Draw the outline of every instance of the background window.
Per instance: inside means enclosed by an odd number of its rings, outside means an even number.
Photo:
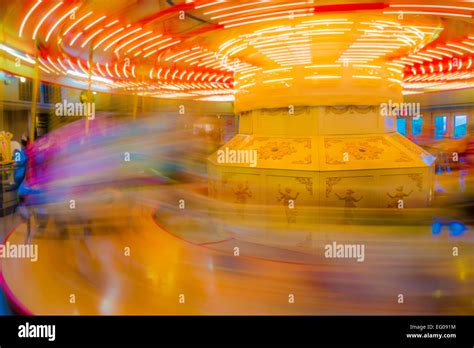
[[[462,137],[466,135],[467,131],[467,116],[465,115],[454,116],[454,137]]]
[[[434,127],[435,139],[439,139],[444,137],[446,133],[447,127],[447,116],[436,116],[434,122]]]
[[[422,122],[423,120],[421,116],[420,117],[412,118],[412,134],[414,135],[418,135],[422,133]]]
[[[406,120],[408,119],[404,118],[397,118],[397,131],[401,134],[405,136],[406,136],[406,128],[407,124]]]

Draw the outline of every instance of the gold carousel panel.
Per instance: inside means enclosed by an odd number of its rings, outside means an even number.
[[[294,176],[272,175],[267,175],[265,189],[266,204],[271,205],[284,205],[289,201],[294,202],[294,205],[301,205],[305,206],[314,205],[315,197],[315,191],[316,189],[313,177],[303,176],[295,176],[302,173],[296,171]]]
[[[373,207],[376,196],[376,191],[374,183],[374,176],[370,175],[362,176],[354,176],[355,173],[346,176],[340,175],[343,173],[337,173],[337,175],[322,175],[320,181],[321,188],[320,197],[321,205],[345,208],[364,208]]]
[[[396,208],[400,209],[405,208],[414,208],[418,206],[426,205],[429,198],[429,191],[427,188],[427,179],[426,174],[414,172],[413,173],[386,175],[385,174],[380,176],[380,193],[379,199],[381,208]]]
[[[268,213],[273,215],[272,220],[277,223],[288,228],[314,223],[315,214],[308,213],[312,209],[314,210],[317,203],[317,181],[311,176],[303,176],[301,172],[293,172],[295,176],[277,175],[267,175],[265,189],[265,201]],[[296,175],[298,173],[302,176],[296,176]]]
[[[256,204],[261,201],[260,194],[260,175],[256,174],[236,173],[223,173],[222,175],[220,188],[221,192],[220,196],[223,201],[236,204],[242,207],[242,208],[248,205]]]
[[[248,143],[247,148],[256,150],[258,157],[258,162],[257,167],[262,168],[275,168],[310,169],[313,163],[313,149],[312,138],[300,138],[298,137],[292,138],[264,137],[256,136]]]
[[[397,168],[404,167],[423,167],[428,165],[424,161],[407,148],[403,146],[397,146],[397,142],[383,133],[378,135],[352,136],[338,136],[324,137],[323,145],[324,147],[324,160],[321,164],[323,170],[339,170],[370,169]]]

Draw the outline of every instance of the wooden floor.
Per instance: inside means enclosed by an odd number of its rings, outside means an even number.
[[[35,235],[30,242],[38,245],[39,257],[37,263],[26,259],[1,258],[1,269],[10,299],[27,312],[38,315],[69,315],[124,314],[129,315],[270,314],[474,314],[474,275],[472,269],[473,256],[454,259],[449,256],[451,241],[435,242],[436,246],[429,246],[424,239],[399,241],[395,232],[368,250],[365,263],[331,262],[322,260],[315,264],[297,264],[245,257],[245,252],[236,258],[230,250],[215,250],[206,246],[192,244],[162,229],[153,219],[153,211],[145,209],[133,209],[133,225],[115,226],[105,234],[94,230],[90,236],[85,237],[78,233],[67,238],[52,234]],[[24,243],[26,227],[23,223],[7,238],[10,243]],[[371,250],[380,245],[386,245],[380,255],[387,254],[397,246],[400,250],[388,259],[370,257]],[[416,254],[429,249],[429,260],[419,261]],[[397,304],[397,297],[401,292],[405,297],[405,304]],[[439,256],[446,248],[448,256]]]

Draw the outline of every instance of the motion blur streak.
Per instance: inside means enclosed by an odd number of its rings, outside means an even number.
[[[299,222],[288,225],[282,205],[277,202],[262,206],[246,206],[246,219],[240,217],[241,204],[209,198],[205,159],[210,149],[189,130],[176,130],[173,119],[144,117],[134,122],[99,115],[92,124],[88,134],[84,135],[84,120],[70,124],[39,139],[30,150],[33,170],[29,178],[31,192],[26,200],[22,215],[31,218],[31,233],[24,224],[9,238],[11,243],[28,241],[39,245],[39,261],[34,263],[28,260],[6,259],[2,261],[2,271],[7,284],[19,302],[35,314],[386,314],[474,314],[474,253],[472,229],[473,179],[472,168],[437,176],[437,187],[445,187],[445,192],[430,209],[362,209],[350,217],[340,208],[310,207],[299,210]],[[364,263],[348,258],[325,258],[325,246],[334,243],[356,243],[365,245]],[[452,257],[453,247],[459,248],[459,256]],[[464,193],[460,195],[460,175],[463,181]],[[403,305],[397,302],[400,294],[404,297]],[[76,301],[69,302],[72,293]]]

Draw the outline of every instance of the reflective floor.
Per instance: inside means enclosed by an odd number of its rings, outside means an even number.
[[[3,241],[6,236],[8,231],[11,231],[17,224],[21,223],[21,219],[18,213],[16,213],[4,217],[0,217],[0,240]],[[7,298],[6,298],[2,288],[0,286],[0,315],[11,315],[13,314],[8,304]]]

